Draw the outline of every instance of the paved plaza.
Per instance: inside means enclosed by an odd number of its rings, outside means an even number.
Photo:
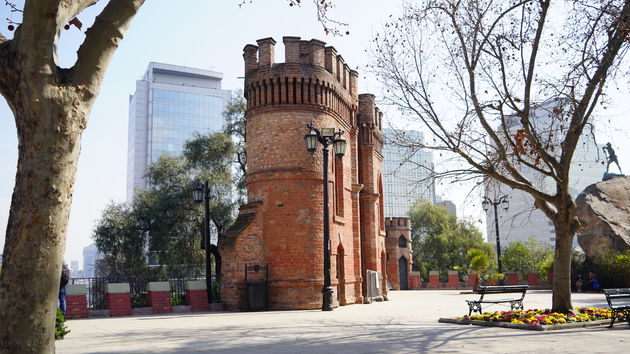
[[[466,326],[437,323],[438,318],[460,316],[468,312],[464,299],[476,298],[471,294],[462,294],[458,291],[425,290],[421,291],[390,291],[390,301],[365,305],[354,305],[337,308],[332,312],[317,311],[229,312],[195,313],[72,320],[67,323],[72,332],[63,340],[57,342],[57,353],[310,353],[422,353],[426,352],[465,353],[536,353],[552,352],[571,353],[598,353],[627,352],[630,348],[630,328],[625,322],[618,324],[612,329],[606,327],[540,332],[488,327]],[[525,299],[525,308],[548,308],[551,304],[551,291],[529,291]],[[602,294],[573,293],[574,306],[605,306],[605,298]],[[506,310],[504,306],[492,306],[487,310]]]

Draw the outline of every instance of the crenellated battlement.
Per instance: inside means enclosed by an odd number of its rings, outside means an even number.
[[[386,218],[385,219],[385,224],[386,230],[392,230],[396,229],[409,230],[411,229],[410,223],[410,219],[406,217],[388,217]]]
[[[361,143],[374,146],[379,153],[382,153],[382,148],[384,141],[382,121],[383,119],[383,113],[378,107],[375,102],[375,96],[372,94],[360,94],[358,97],[358,101],[357,124],[361,132]]]
[[[315,106],[319,109],[326,108],[338,114],[352,125],[351,121],[358,106],[358,72],[350,69],[341,55],[337,54],[335,48],[330,46],[326,47],[325,42],[315,39],[303,40],[299,37],[283,37],[283,43],[285,47],[285,63],[275,63],[275,47],[276,41],[272,38],[264,38],[257,41],[257,45],[248,44],[244,48],[243,53],[245,64],[245,85],[244,90],[248,105],[248,110],[255,110],[260,108],[283,105],[308,105]]]

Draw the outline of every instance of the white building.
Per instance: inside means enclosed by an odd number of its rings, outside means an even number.
[[[531,238],[535,239],[537,243],[551,245],[555,244],[555,232],[553,224],[542,211],[534,208],[534,200],[532,196],[520,190],[514,190],[504,185],[497,187],[490,184],[487,188],[487,197],[498,200],[502,195],[507,195],[510,203],[507,211],[498,206],[500,239],[502,247],[516,241],[524,242]],[[574,199],[589,185],[601,181],[606,168],[604,163],[605,157],[602,151],[602,145],[596,145],[593,141],[592,136],[583,135],[577,145],[570,168],[570,192]],[[554,127],[548,131],[556,129],[553,125],[559,120],[553,121],[551,112],[557,106],[556,101],[549,101],[540,105],[532,114],[537,131],[545,131],[545,127]],[[545,178],[540,174],[530,169],[522,167],[523,174],[535,184],[547,193],[554,193],[555,183],[549,177]],[[486,215],[487,234],[492,243],[495,239],[495,227],[494,210],[491,206]],[[555,153],[561,153],[558,148]],[[557,141],[562,137],[558,136]],[[554,144],[558,146],[559,142]]]
[[[193,137],[194,133],[206,134],[220,131],[224,125],[222,114],[231,94],[229,90],[221,90],[222,73],[206,70],[173,65],[151,62],[142,79],[136,82],[136,91],[129,99],[128,157],[127,178],[127,200],[132,201],[136,188],[146,188],[146,183],[144,178],[148,165],[156,161],[161,154],[168,153],[176,155],[181,153],[185,142]]]
[[[424,139],[423,133],[416,131],[401,131],[384,129],[385,143],[383,149],[383,162],[382,169],[384,193],[384,211],[385,217],[407,217],[411,206],[421,198],[433,203],[435,202],[435,187],[432,175],[434,165],[431,151],[419,148],[412,148],[398,145],[395,141],[416,142],[421,145]]]

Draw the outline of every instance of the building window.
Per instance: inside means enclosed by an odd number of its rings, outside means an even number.
[[[336,215],[343,217],[344,215],[344,187],[343,164],[343,157],[334,157],[334,163],[335,187],[335,196],[336,198],[335,203],[335,207]]]
[[[407,248],[407,242],[406,238],[402,235],[401,235],[398,240],[398,244],[400,248]]]
[[[384,223],[384,208],[383,191],[383,187],[382,178],[380,175],[378,180],[379,202],[379,218],[380,230],[384,231],[385,230]]]

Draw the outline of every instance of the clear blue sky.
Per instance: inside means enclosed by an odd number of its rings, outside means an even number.
[[[241,0],[196,0],[176,1],[155,0],[146,2],[133,22],[111,63],[82,140],[82,147],[69,224],[66,261],[82,260],[82,248],[90,244],[93,227],[105,206],[111,201],[120,202],[125,200],[127,145],[128,96],[135,90],[135,80],[142,76],[149,62],[154,61],[210,69],[224,73],[223,88],[241,89],[243,72],[242,47],[264,37],[274,37],[277,42],[276,61],[283,62],[284,54],[280,39],[284,36],[300,36],[305,39],[318,38],[334,46],[352,68],[360,71],[360,91],[381,95],[380,86],[364,68],[369,61],[366,51],[373,36],[390,15],[400,13],[401,4],[400,0],[338,0],[330,16],[349,24],[350,35],[342,37],[326,36],[316,18],[315,8],[311,1],[304,0],[302,7],[289,7],[286,0],[255,0],[240,7]],[[3,244],[17,162],[17,142],[13,117],[4,100],[0,97],[0,248]],[[618,104],[598,128],[600,141],[612,141],[619,154],[622,168],[630,169],[630,150],[628,86],[626,82],[620,84],[627,89],[612,93]],[[59,53],[62,66],[70,66],[74,62],[76,50],[83,36],[75,27],[63,32]],[[465,203],[459,189],[441,185],[437,191],[457,203],[459,213],[480,219],[482,215],[478,204]],[[6,6],[0,3],[0,31],[6,36],[10,36],[4,19],[11,16]],[[88,28],[100,7],[93,7],[79,17]],[[24,0],[16,0],[20,7]]]

